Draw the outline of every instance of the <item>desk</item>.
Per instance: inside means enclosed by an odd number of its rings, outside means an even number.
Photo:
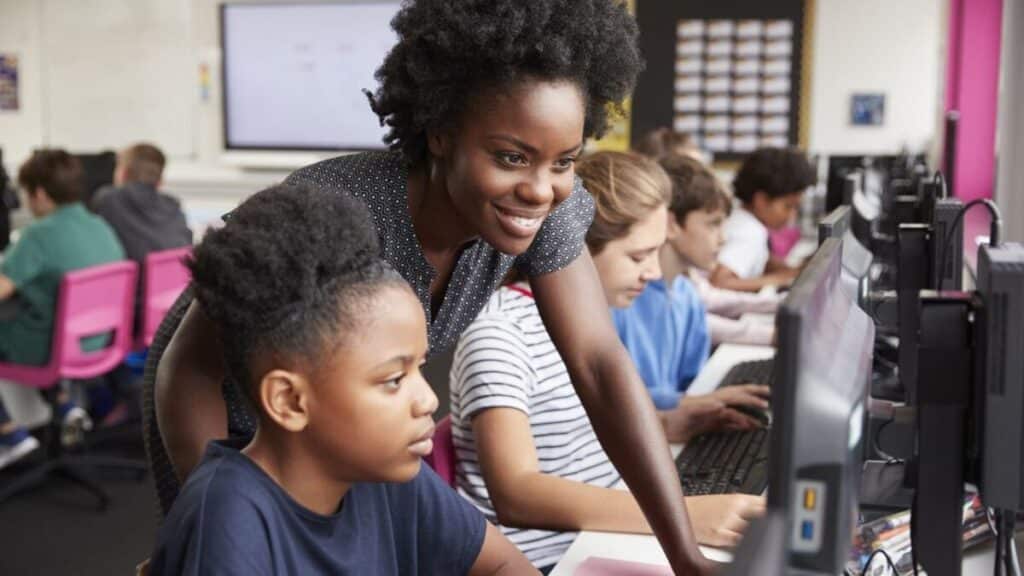
[[[579,565],[588,557],[596,556],[668,566],[668,562],[656,539],[652,536],[588,531],[583,531],[553,570],[550,576],[572,576]],[[713,391],[730,368],[738,362],[768,358],[774,356],[774,349],[767,347],[722,344],[714,353],[705,367],[689,388],[688,393],[700,394]],[[966,576],[988,576],[993,573],[994,546],[991,542],[965,553],[962,574]],[[702,546],[701,551],[710,559],[722,562],[731,561],[731,552]],[[1018,555],[1023,558],[1021,539],[1018,535]],[[682,448],[673,445],[673,456]]]

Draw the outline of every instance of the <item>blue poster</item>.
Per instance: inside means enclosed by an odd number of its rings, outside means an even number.
[[[0,54],[0,111],[19,111],[18,84],[18,61],[17,56],[10,54]]]
[[[884,120],[885,98],[884,94],[854,94],[851,99],[851,124],[862,126],[879,126],[883,124]]]

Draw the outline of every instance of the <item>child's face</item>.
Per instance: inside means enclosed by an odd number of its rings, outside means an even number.
[[[631,227],[627,235],[607,243],[601,252],[592,257],[600,277],[608,305],[612,307],[628,307],[644,289],[647,283],[661,277],[658,250],[665,241],[667,222],[667,208],[659,207]]]
[[[773,199],[763,192],[759,191],[755,192],[750,208],[752,213],[769,229],[776,230],[787,226],[796,220],[804,191],[802,190]]]
[[[700,269],[709,271],[714,268],[717,262],[717,256],[725,240],[723,228],[723,224],[726,217],[724,210],[716,208],[711,210],[694,210],[687,213],[681,226],[673,215],[669,214],[668,235],[668,243],[680,257],[690,265]]]
[[[574,182],[574,160],[582,148],[585,111],[585,102],[578,87],[570,82],[526,81],[510,90],[485,92],[474,99],[459,123],[459,128],[441,136],[429,138],[431,152],[443,167],[447,191],[455,210],[468,228],[502,253],[516,255],[528,249],[548,214],[571,194]]]
[[[366,301],[353,307],[361,316],[355,329],[320,369],[312,386],[308,407],[308,435],[330,471],[341,481],[405,482],[418,473],[422,457],[431,451],[434,426],[432,415],[438,406],[438,399],[420,372],[428,347],[423,308],[406,286],[386,286]]]

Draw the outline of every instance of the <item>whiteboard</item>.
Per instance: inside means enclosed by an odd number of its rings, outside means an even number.
[[[384,129],[371,109],[362,89],[376,90],[374,73],[398,38],[389,23],[401,6],[398,1],[301,4],[227,4],[222,7],[221,22],[224,88],[225,149],[362,149],[383,148]]]
[[[194,155],[194,107],[196,99],[196,71],[192,43],[191,0],[46,0],[41,3],[42,92],[46,102],[43,121],[47,144],[84,152],[108,148],[117,148],[142,140],[152,141],[173,158]]]

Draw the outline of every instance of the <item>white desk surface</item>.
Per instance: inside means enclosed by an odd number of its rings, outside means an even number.
[[[667,566],[668,561],[654,536],[587,531],[583,530],[551,573],[551,576],[572,576],[580,563],[591,556],[595,556]],[[769,347],[724,344],[718,347],[703,370],[690,386],[688,393],[700,394],[712,391],[732,366],[739,362],[766,358],[774,356],[774,349]],[[994,548],[992,542],[965,552],[962,576],[987,576],[993,573]],[[702,546],[701,550],[708,558],[726,563],[731,560],[731,554],[726,551]],[[673,455],[681,448],[674,445]],[[1024,551],[1019,543],[1018,552]]]

